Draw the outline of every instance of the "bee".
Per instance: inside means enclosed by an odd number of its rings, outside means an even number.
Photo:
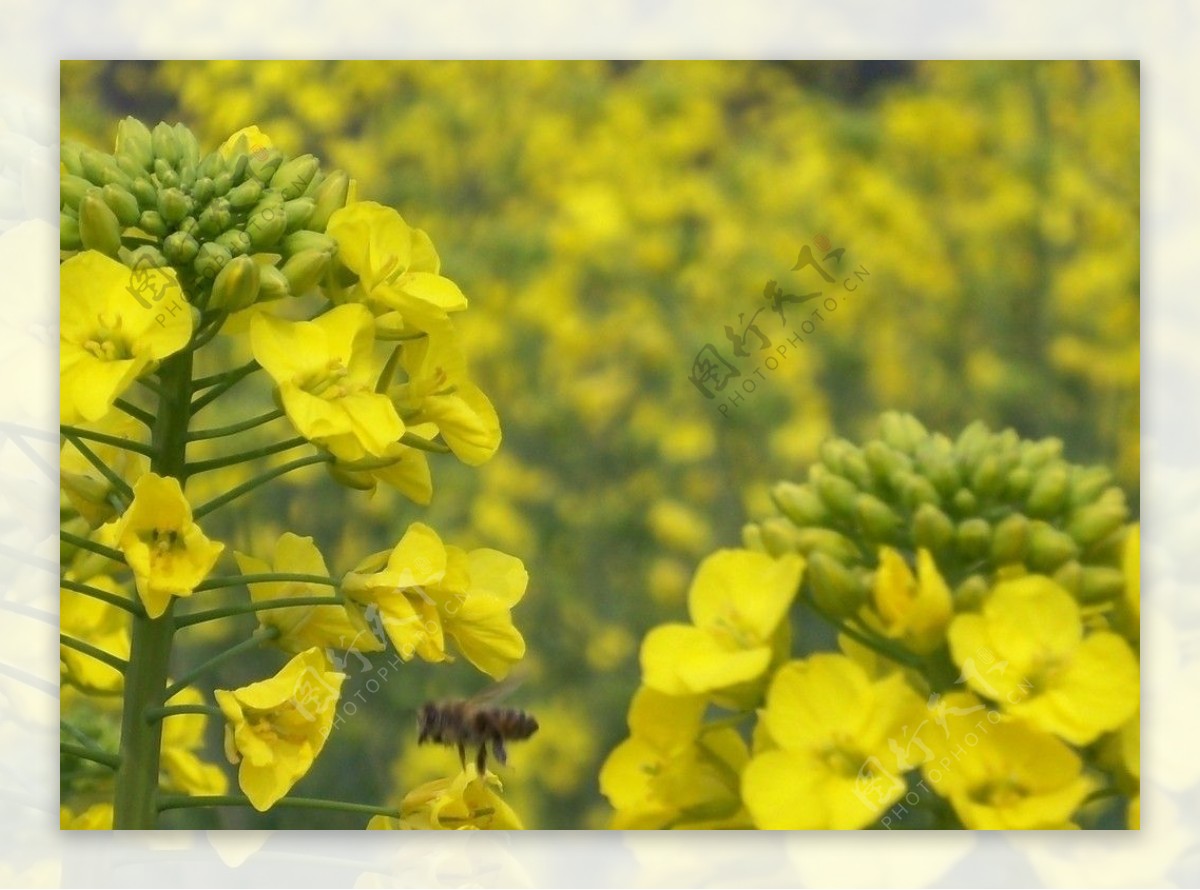
[[[476,768],[481,776],[486,771],[488,746],[498,764],[506,765],[506,742],[527,740],[538,730],[539,725],[535,717],[520,709],[494,707],[493,703],[513,690],[517,684],[511,682],[497,684],[468,699],[425,703],[417,713],[418,745],[428,742],[457,747],[461,762],[465,766],[467,748],[476,749]]]

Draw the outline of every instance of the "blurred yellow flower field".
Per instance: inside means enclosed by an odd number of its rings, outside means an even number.
[[[132,827],[158,794],[158,828],[1136,828],[1139,817],[1140,68],[1129,62],[261,62],[62,63],[62,633],[63,732],[63,828]],[[417,746],[421,704],[466,699],[511,673],[522,685],[444,745]],[[162,750],[159,776],[130,777],[129,744]],[[537,731],[505,747],[504,721],[535,715]],[[130,737],[133,702],[161,729]]]

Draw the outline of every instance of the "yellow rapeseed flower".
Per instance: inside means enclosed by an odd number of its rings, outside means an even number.
[[[71,504],[94,529],[113,518],[117,511],[112,496],[114,490],[111,482],[70,441],[66,440],[60,450],[60,485]],[[128,449],[97,442],[88,442],[87,447],[121,479],[131,485],[150,468],[149,457]],[[110,412],[98,422],[86,426],[93,431],[115,436],[137,442],[144,436],[144,427],[133,418],[119,412]]]
[[[228,783],[226,775],[219,767],[202,761],[196,752],[204,747],[204,737],[208,719],[207,714],[171,714],[162,720],[162,739],[161,768],[166,777],[165,786],[194,795],[221,795],[227,793]],[[203,697],[198,690],[189,687],[181,690],[167,702],[172,705],[203,705]]]
[[[641,660],[644,684],[668,695],[684,695],[724,689],[761,678],[771,661],[773,636],[797,592],[804,567],[804,559],[796,554],[776,559],[762,553],[745,550],[720,550],[705,559],[697,571],[687,597],[693,625],[669,624],[652,629],[643,642]]]
[[[97,803],[91,805],[81,813],[75,813],[71,808],[64,806],[60,808],[60,830],[113,830],[113,805],[109,803]]]
[[[889,546],[880,550],[880,563],[876,572],[872,589],[874,610],[863,609],[864,620],[890,638],[897,639],[913,652],[926,655],[941,645],[953,611],[950,590],[940,573],[930,552],[924,548],[918,549],[916,578],[902,556]]]
[[[308,771],[323,747],[332,727],[344,674],[332,671],[322,650],[314,647],[293,657],[274,677],[232,690],[216,690],[214,695],[226,719],[225,750],[231,764],[240,762],[239,785],[256,810],[266,811],[288,792]]]
[[[1137,658],[1123,637],[1108,631],[1092,631],[1085,636],[1080,606],[1068,592],[1045,576],[1031,575],[997,584],[984,603],[982,614],[965,614],[955,617],[948,630],[951,654],[971,689],[996,702],[1007,712],[1079,746],[1089,744],[1105,732],[1118,728],[1130,718],[1139,705],[1139,671]]]
[[[121,659],[128,659],[130,650],[130,615],[123,610],[96,598],[60,587],[60,631],[66,635],[86,642]],[[60,668],[63,681],[75,683],[83,689],[118,693],[123,687],[123,674],[112,667],[66,645],[60,647]],[[125,597],[127,593],[108,575],[97,575],[89,578],[87,583],[102,590]],[[66,578],[74,580],[73,573],[67,572]]]
[[[134,577],[138,594],[150,617],[157,618],[165,612],[172,596],[185,597],[207,576],[224,548],[223,544],[209,540],[193,520],[191,507],[184,495],[177,479],[148,473],[139,478],[133,488],[134,498],[124,514],[101,528],[98,535],[101,542],[121,550]]]
[[[499,778],[489,772],[480,777],[474,763],[468,763],[457,776],[433,780],[409,792],[401,802],[399,819],[381,815],[372,817],[367,827],[372,830],[417,829],[466,829],[487,830],[524,829],[518,815],[499,797],[502,786]]]
[[[368,652],[382,651],[384,645],[375,637],[356,604],[309,605],[263,610],[256,613],[260,626],[277,628],[280,632],[273,642],[292,655],[312,647],[341,649]],[[275,545],[274,566],[261,559],[237,552],[235,557],[243,574],[287,573],[327,576],[328,572],[323,558],[312,539],[285,532]],[[252,602],[261,603],[291,598],[334,595],[334,587],[299,581],[269,581],[249,583]]]
[[[792,661],[778,670],[771,684],[760,723],[776,748],[759,752],[746,767],[742,783],[742,796],[757,826],[766,829],[859,829],[871,824],[906,791],[902,771],[916,764],[905,763],[896,752],[919,713],[920,701],[899,673],[873,682],[861,666],[845,655],[819,654],[802,661]]]
[[[305,438],[328,447],[339,459],[353,461],[369,456],[379,457],[404,434],[405,427],[388,396],[374,391],[378,375],[373,353],[375,326],[371,313],[357,304],[336,307],[311,321],[288,321],[263,314],[255,316],[251,323],[251,345],[255,359],[266,369],[278,387],[280,401],[290,421]]]
[[[157,362],[184,348],[191,336],[193,320],[172,268],[140,269],[136,271],[96,251],[85,251],[65,261],[60,268],[60,415],[63,423],[94,422],[105,416],[114,403],[137,378],[155,366]],[[149,307],[144,293],[153,295]]]

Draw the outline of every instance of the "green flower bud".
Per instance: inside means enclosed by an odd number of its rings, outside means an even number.
[[[184,167],[190,166],[194,169],[199,164],[199,144],[192,131],[181,122],[174,125],[174,132],[179,149],[179,160],[177,165],[182,171]]]
[[[830,471],[840,474],[842,470],[843,460],[848,451],[853,447],[849,442],[841,438],[831,438],[823,441],[820,445],[818,451],[820,460]]]
[[[259,264],[260,278],[260,286],[258,298],[259,302],[264,302],[285,297],[290,295],[289,285],[286,277],[277,266],[265,264]]]
[[[232,175],[227,170],[213,177],[213,190],[215,196],[222,197],[226,195],[233,186],[234,182]]]
[[[116,164],[112,157],[91,149],[85,149],[81,154],[81,159],[84,177],[99,187],[113,182],[128,188],[132,181]]]
[[[130,115],[118,123],[116,138],[116,154],[128,158],[144,172],[150,169],[154,158],[151,133],[144,123]]]
[[[85,249],[96,250],[110,257],[116,257],[121,244],[121,226],[116,216],[104,201],[99,190],[95,190],[84,196],[79,205],[79,230],[81,242]]]
[[[249,173],[264,186],[269,185],[272,178],[283,162],[283,156],[278,150],[271,149],[264,151],[259,151],[252,155],[249,162]]]
[[[1053,574],[1053,580],[1073,595],[1078,597],[1082,591],[1084,572],[1083,566],[1077,560],[1069,560],[1061,565]]]
[[[190,164],[186,164],[179,170],[179,184],[181,188],[190,191],[197,177],[196,169],[194,165]]]
[[[893,449],[880,440],[872,440],[863,449],[862,454],[876,482],[880,484],[887,482],[896,474],[900,472],[912,472],[912,460],[906,455]]]
[[[1004,468],[1000,457],[995,454],[985,454],[979,461],[972,476],[970,486],[977,496],[982,499],[990,499],[1000,495],[1005,479]]]
[[[355,471],[348,469],[337,463],[327,465],[330,476],[339,484],[355,490],[372,491],[377,485],[375,478],[368,472]]]
[[[1035,479],[1031,490],[1026,500],[1027,509],[1030,515],[1046,517],[1059,513],[1064,508],[1069,482],[1069,475],[1066,466],[1060,463],[1042,470]]]
[[[231,181],[233,185],[241,184],[245,179],[249,163],[249,156],[245,153],[240,153],[228,161],[227,168],[231,176]]]
[[[824,613],[841,618],[855,615],[868,598],[868,586],[857,572],[847,568],[825,553],[815,551],[807,561],[806,574],[815,603]]]
[[[250,252],[252,248],[250,236],[240,230],[232,229],[224,232],[215,238],[215,242],[227,248],[233,256],[239,256]]]
[[[60,248],[64,250],[76,250],[82,247],[82,242],[79,229],[79,224],[77,219],[64,212],[60,212]]]
[[[829,529],[808,527],[791,530],[792,549],[808,558],[816,551],[825,553],[844,565],[860,564],[863,560],[863,554],[852,540],[838,532]]]
[[[291,256],[310,250],[320,250],[331,258],[337,253],[337,243],[332,238],[324,234],[306,230],[301,230],[287,235],[283,242],[284,253]]]
[[[250,256],[239,256],[227,263],[218,273],[213,283],[209,308],[221,310],[235,311],[246,308],[253,304],[258,295],[260,283],[260,271],[258,266]]]
[[[168,227],[166,222],[163,218],[160,213],[155,210],[146,210],[140,216],[136,227],[149,234],[156,237],[163,237],[167,234]]]
[[[163,243],[163,252],[173,265],[183,266],[192,262],[196,257],[200,246],[196,238],[183,231],[176,231],[167,236]]]
[[[154,184],[147,177],[139,177],[132,182],[130,191],[137,200],[141,210],[157,209],[158,191]]]
[[[1068,499],[1071,507],[1076,509],[1091,503],[1112,483],[1112,474],[1108,469],[1102,466],[1076,467],[1071,476]]]
[[[874,483],[873,476],[865,459],[858,448],[852,446],[845,454],[843,458],[841,474],[851,481],[857,487],[861,489],[870,489]]]
[[[990,589],[986,578],[979,574],[972,574],[963,580],[954,590],[953,595],[954,606],[956,612],[973,611],[979,609],[986,598]]]
[[[820,466],[813,466],[812,471],[821,471],[810,476],[815,489],[821,499],[831,511],[840,516],[849,517],[854,514],[855,506],[855,498],[858,492],[855,486],[848,480],[831,472]]]
[[[177,231],[188,235],[197,240],[200,240],[199,227],[198,220],[193,216],[188,216],[179,222],[177,226]]]
[[[1020,464],[1035,472],[1060,457],[1063,449],[1063,444],[1061,440],[1051,437],[1039,441],[1035,443],[1027,443],[1020,457]]]
[[[308,222],[308,228],[318,231],[325,232],[330,216],[337,210],[345,206],[348,195],[349,185],[349,177],[344,171],[336,170],[327,176],[322,182],[313,195],[315,206],[313,213]]]
[[[996,525],[991,544],[991,557],[994,564],[1003,565],[1023,562],[1029,542],[1030,524],[1027,517],[1019,513],[1012,513]]]
[[[161,174],[156,174],[154,178],[157,182],[160,189],[164,189],[177,188],[181,186],[181,180],[178,172],[173,169],[167,169]]]
[[[1068,560],[1075,559],[1079,556],[1079,548],[1071,536],[1042,521],[1038,520],[1031,523],[1027,564],[1036,571],[1044,573],[1051,573]]]
[[[152,269],[164,268],[170,265],[164,254],[152,245],[142,245],[134,250],[125,252],[121,257],[122,261],[131,268],[138,269]]]
[[[191,190],[192,196],[196,205],[201,207],[207,204],[214,195],[214,184],[212,179],[208,177],[200,177],[194,183]]]
[[[172,126],[164,122],[160,122],[154,128],[151,135],[152,150],[156,161],[161,160],[170,167],[174,167],[179,161],[181,154],[179,141]]]
[[[1129,514],[1122,495],[1118,489],[1108,489],[1115,493],[1115,497],[1106,496],[1092,504],[1076,511],[1071,517],[1066,527],[1066,533],[1083,547],[1089,547],[1114,532],[1126,522]]]
[[[318,170],[311,180],[310,180],[301,197],[306,197],[315,198],[315,193],[324,180],[325,176],[318,168]]]
[[[286,199],[293,199],[302,196],[319,168],[319,161],[309,153],[292,159],[281,165],[269,181],[271,186],[280,190]]]
[[[795,543],[793,537],[794,527],[786,520],[780,517],[772,517],[759,524],[762,541],[767,553],[775,557],[795,552]]]
[[[1018,466],[1009,472],[1006,478],[1005,489],[1006,496],[1013,500],[1023,501],[1032,486],[1034,477],[1032,472],[1028,467]]]
[[[1113,599],[1123,595],[1125,584],[1125,580],[1123,570],[1108,566],[1087,566],[1083,568],[1079,594],[1082,600],[1088,602]]]
[[[954,523],[943,511],[933,504],[927,503],[917,507],[913,517],[913,528],[914,540],[918,547],[923,547],[935,553],[940,552],[949,546],[955,535]]]
[[[312,198],[303,197],[287,201],[283,206],[286,217],[288,231],[292,232],[307,226],[316,204]]]
[[[113,157],[117,166],[131,181],[145,176],[147,172],[145,168],[141,167],[136,161],[127,156],[119,154]]]
[[[968,515],[977,512],[978,508],[978,502],[974,493],[966,488],[960,488],[954,495],[951,501],[952,508],[960,515]]]
[[[229,227],[232,221],[232,212],[227,201],[221,198],[213,200],[201,213],[198,218],[199,231],[206,238],[214,238]]]
[[[226,196],[231,207],[238,209],[243,209],[254,206],[258,202],[263,190],[262,184],[257,179],[248,179],[230,190]]]
[[[917,458],[918,465],[924,474],[935,487],[942,497],[951,499],[961,487],[962,481],[953,458],[948,455],[936,454],[931,451]]]
[[[227,170],[224,159],[217,151],[213,151],[202,159],[198,167],[197,172],[198,178],[208,178],[213,179]]]
[[[984,519],[977,517],[973,517],[960,522],[956,530],[956,547],[960,555],[967,560],[973,560],[981,558],[989,552],[992,538],[992,530],[990,524]]]
[[[928,432],[922,424],[911,415],[890,411],[881,416],[880,431],[881,437],[885,443],[900,452],[913,455],[919,443],[928,437]]]
[[[193,207],[192,199],[178,188],[167,188],[158,193],[158,210],[161,216],[169,223],[174,224],[191,214]]]
[[[207,242],[201,245],[196,258],[193,263],[193,269],[201,278],[214,279],[219,273],[232,259],[232,254],[227,248],[213,242]]]
[[[824,524],[829,518],[829,512],[822,501],[810,486],[787,482],[780,482],[771,489],[771,497],[778,510],[799,527]]]
[[[103,187],[102,196],[104,201],[114,213],[122,226],[131,226],[136,223],[140,215],[138,202],[131,192],[115,184],[110,184]]]
[[[82,155],[86,147],[78,142],[70,141],[63,141],[60,147],[60,162],[67,172],[72,175],[83,176]]]
[[[255,249],[262,250],[274,246],[284,234],[287,227],[287,218],[282,206],[276,207],[267,206],[257,210],[247,219],[245,230]]]
[[[979,462],[991,444],[992,434],[986,425],[981,421],[974,421],[965,428],[956,441],[954,447],[960,468],[964,470],[964,474],[968,479],[975,470]]]
[[[330,259],[328,254],[320,250],[308,250],[293,255],[285,262],[281,270],[288,283],[290,293],[297,296],[303,295],[316,285],[328,267]]]
[[[90,180],[83,177],[70,174],[60,174],[60,203],[76,209],[85,195],[96,187]]]
[[[901,518],[885,503],[876,496],[866,493],[859,493],[855,501],[857,518],[863,530],[874,541],[895,542],[901,523]]]
[[[903,503],[909,510],[915,510],[924,504],[941,505],[942,500],[937,490],[931,481],[927,478],[910,473],[906,473],[895,478],[894,488],[899,492]]]

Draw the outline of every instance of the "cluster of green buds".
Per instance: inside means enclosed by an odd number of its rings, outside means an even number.
[[[335,241],[324,233],[331,214],[346,204],[350,181],[344,171],[322,173],[318,159],[307,154],[289,158],[268,144],[252,147],[244,134],[202,158],[196,138],[185,125],[160,123],[151,130],[130,116],[119,123],[113,155],[68,142],[62,148],[60,244],[63,251],[96,250],[134,269],[174,268],[191,304],[199,310],[233,312],[257,302],[304,294],[322,279],[336,251]]]
[[[1120,552],[1130,515],[1124,496],[1105,467],[1074,465],[1063,458],[1060,439],[1024,440],[1011,428],[995,434],[982,422],[971,423],[955,440],[929,432],[912,416],[889,412],[881,418],[880,437],[860,447],[840,437],[825,442],[804,483],[780,482],[771,493],[780,514],[744,528],[746,546],[776,555],[799,551],[808,561],[805,583],[817,605],[832,615],[851,616],[866,602],[881,547],[892,547],[911,556],[920,548],[928,549],[954,594],[956,611],[973,608],[999,578],[1030,572],[1050,576],[1085,604],[1098,604],[1121,596],[1124,586]]]

